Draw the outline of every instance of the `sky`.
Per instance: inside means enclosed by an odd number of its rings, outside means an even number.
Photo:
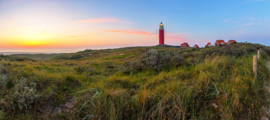
[[[178,46],[183,42],[187,42],[192,46],[197,43],[201,48],[205,46],[207,42],[213,43],[217,40],[222,39],[226,41],[233,39],[239,42],[244,42],[257,43],[270,46],[270,0],[0,0],[0,52],[31,52],[64,53],[75,52],[87,49],[101,49],[125,47],[136,46],[152,46],[158,44],[158,35],[159,25],[162,20],[165,31],[165,44]]]

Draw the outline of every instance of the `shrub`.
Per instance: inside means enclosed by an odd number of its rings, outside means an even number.
[[[168,65],[169,65],[170,59],[171,59],[171,55],[167,53],[160,54],[157,50],[153,49],[148,50],[147,52],[143,53],[141,58],[140,59],[140,63],[142,63],[145,67],[156,70],[157,71],[159,71],[164,67]]]
[[[86,68],[87,76],[98,75],[102,73],[93,68],[88,67]]]
[[[66,76],[66,78],[65,83],[61,85],[61,90],[62,88],[65,92],[66,88],[68,89],[76,87],[76,86],[81,84],[82,83],[78,80],[74,78],[76,77],[70,75],[68,76]]]
[[[6,81],[7,76],[5,75],[1,75],[0,73],[0,88],[5,88],[6,86],[5,87]]]
[[[160,63],[158,64],[162,64],[160,65],[164,66],[168,65],[172,57],[170,54],[165,54],[161,56]]]
[[[157,65],[158,67],[160,56],[158,53],[158,51],[154,49],[151,49],[147,51],[148,52],[143,53],[141,58],[141,62],[147,66],[152,67],[150,68],[155,68]]]
[[[183,57],[178,56],[174,56],[171,60],[171,62],[170,63],[175,66],[177,67],[183,65],[184,64],[184,60]]]
[[[5,116],[5,114],[1,109],[0,111],[0,120],[3,120]]]
[[[261,57],[267,59],[269,58],[268,54],[263,50],[261,50],[260,53]]]
[[[75,77],[73,76],[67,76],[66,78],[66,82],[69,83],[74,83],[75,81]]]
[[[32,105],[34,105],[37,101],[40,96],[36,94],[36,83],[30,82],[29,86],[28,84],[27,86],[27,79],[25,78],[21,78],[21,79],[16,81],[15,87],[15,91],[14,92],[11,96],[7,98],[9,102],[12,109],[15,110],[17,108],[19,108],[21,110],[27,110],[31,109]]]
[[[266,47],[261,49],[264,51],[269,55],[270,55],[270,48]]]
[[[9,90],[11,88],[15,85],[14,84],[12,80],[8,80],[6,86]]]
[[[190,60],[189,58],[187,62],[189,62],[187,63],[194,66],[196,64],[196,60],[193,58],[190,58]]]
[[[186,58],[194,56],[193,55],[193,54],[189,52],[187,53],[182,54],[183,58]]]
[[[123,73],[126,74],[132,74],[142,70],[144,68],[140,67],[139,63],[135,62],[133,62],[125,61],[123,65],[121,66],[119,70]]]
[[[85,71],[85,67],[83,66],[78,66],[73,69],[79,74],[83,73]]]
[[[70,60],[74,60],[82,58],[84,56],[78,55],[73,55],[69,57]]]
[[[114,63],[110,62],[104,62],[103,64],[106,70],[107,69],[114,69],[115,68]]]

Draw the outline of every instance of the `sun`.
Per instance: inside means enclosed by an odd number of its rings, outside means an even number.
[[[18,41],[18,45],[29,48],[35,48],[40,47],[44,46],[43,47],[47,45],[49,43],[47,43],[45,38],[38,36],[29,36],[22,38],[20,41],[19,43]]]

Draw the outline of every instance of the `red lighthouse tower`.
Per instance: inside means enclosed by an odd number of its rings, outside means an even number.
[[[161,21],[159,29],[159,45],[164,45],[164,27]]]

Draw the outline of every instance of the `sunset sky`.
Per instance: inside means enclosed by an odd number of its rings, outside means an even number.
[[[202,48],[208,41],[213,43],[218,39],[222,39],[226,41],[233,38],[239,42],[245,42],[258,43],[270,46],[270,0],[0,0],[0,52],[50,52],[54,53],[67,52],[75,52],[86,49],[100,49],[133,46],[149,46],[158,44],[158,31],[160,22],[163,22],[165,30],[165,44],[174,45],[179,45],[183,42],[187,42],[192,46],[197,43]]]

